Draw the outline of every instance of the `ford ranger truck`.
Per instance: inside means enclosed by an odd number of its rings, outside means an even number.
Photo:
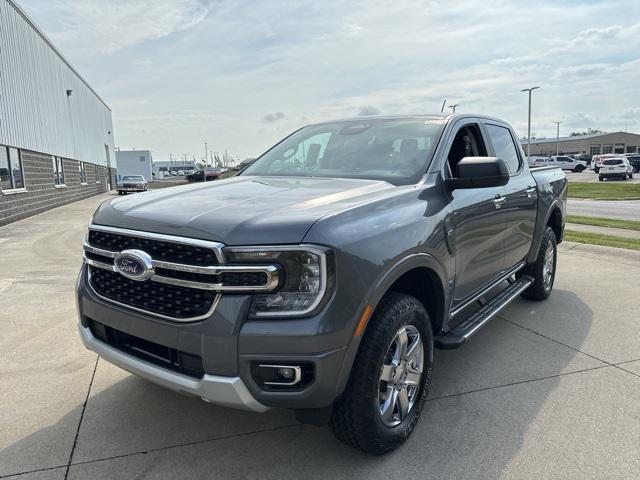
[[[551,294],[556,269],[557,245],[563,238],[567,181],[560,167],[529,168],[513,128],[498,119],[475,115],[370,117],[307,125],[279,142],[232,179],[168,188],[105,201],[93,215],[84,243],[84,261],[77,285],[80,336],[86,347],[114,365],[171,389],[196,396],[214,404],[260,412],[273,408],[293,409],[301,422],[329,425],[337,437],[349,445],[376,455],[390,451],[406,440],[418,422],[432,380],[434,350],[460,347],[517,297],[542,301]]]

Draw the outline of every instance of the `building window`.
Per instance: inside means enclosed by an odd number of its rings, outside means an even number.
[[[637,147],[635,146],[627,145],[626,150],[627,153],[636,153],[637,151]]]
[[[600,145],[596,145],[594,146],[590,146],[590,155],[599,155],[600,153]]]
[[[80,180],[81,184],[87,184],[86,175],[85,163],[83,162],[79,162],[79,170]]]
[[[602,153],[604,154],[608,154],[612,153],[613,149],[613,145],[603,145],[603,148]]]
[[[96,183],[100,183],[100,172],[99,167],[98,165],[94,165],[95,179]]]
[[[61,157],[54,156],[52,157],[54,173],[54,181],[56,186],[65,186],[65,178],[63,160]]]
[[[17,149],[12,147],[0,146],[0,190],[6,191],[7,190],[21,189],[25,188],[22,161],[20,151]]]
[[[145,156],[140,156],[140,162],[145,162],[146,160]]]

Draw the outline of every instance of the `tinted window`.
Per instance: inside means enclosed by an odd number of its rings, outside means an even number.
[[[425,172],[430,151],[435,144],[443,127],[443,121],[439,119],[369,119],[337,122],[308,126],[291,135],[259,158],[241,174],[248,175],[367,178],[380,178],[396,184],[413,183]]]
[[[605,165],[619,165],[623,163],[623,161],[621,160],[617,160],[613,159],[615,160],[606,160],[602,163]]]
[[[487,125],[487,129],[495,150],[495,155],[506,163],[512,176],[518,171],[520,163],[516,147],[510,132],[507,128],[494,125]]]

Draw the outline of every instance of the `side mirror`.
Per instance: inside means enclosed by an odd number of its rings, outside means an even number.
[[[506,163],[502,160],[496,157],[465,157],[457,163],[457,176],[446,181],[451,189],[458,189],[481,188],[504,186],[508,183],[510,175]]]

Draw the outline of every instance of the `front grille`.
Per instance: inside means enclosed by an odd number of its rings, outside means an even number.
[[[202,378],[204,372],[201,356],[188,353],[152,342],[126,333],[88,318],[90,330],[96,339],[110,346],[128,354],[164,368],[195,378]]]
[[[218,260],[213,250],[208,248],[193,245],[170,242],[154,239],[125,235],[97,230],[90,230],[88,239],[91,246],[102,249],[118,252],[128,249],[137,249],[147,252],[153,259],[162,261],[197,266],[212,266],[218,264]]]
[[[282,283],[281,269],[276,265],[228,265],[219,261],[223,259],[221,243],[98,226],[91,226],[84,247],[84,260],[88,265],[91,285],[96,293],[106,299],[163,318],[181,321],[192,321],[204,319],[211,314],[219,295],[223,293],[238,294],[245,292],[273,291]],[[129,261],[139,262],[144,273],[142,277],[133,279],[122,269],[121,252],[126,250],[135,250],[127,253]],[[140,282],[140,278],[148,279]]]
[[[90,266],[91,283],[95,291],[100,295],[114,301],[153,313],[178,319],[187,319],[206,315],[211,310],[217,292],[165,284],[149,280],[142,282],[131,280],[115,272]]]

